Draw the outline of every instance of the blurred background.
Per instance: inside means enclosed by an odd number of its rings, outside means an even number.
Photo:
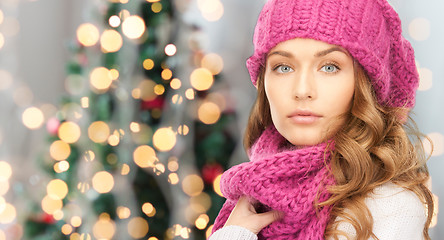
[[[9,239],[205,239],[223,202],[218,185],[221,173],[231,166],[247,160],[241,142],[248,115],[255,96],[244,61],[252,54],[252,36],[257,17],[265,1],[257,0],[0,0],[0,240]],[[390,0],[403,21],[403,33],[415,49],[421,81],[413,116],[421,131],[433,140],[434,150],[428,164],[432,177],[432,187],[437,203],[444,194],[444,176],[440,173],[444,168],[444,113],[441,109],[444,102],[443,90],[444,16],[444,2],[437,0]],[[444,239],[444,218],[438,214],[429,230],[433,239]]]

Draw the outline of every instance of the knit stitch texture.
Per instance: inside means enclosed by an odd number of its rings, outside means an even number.
[[[419,77],[415,62],[414,51],[410,44],[402,35],[401,22],[398,15],[386,0],[269,0],[265,5],[259,16],[253,37],[254,53],[247,61],[247,65],[253,84],[256,85],[260,67],[265,66],[266,54],[274,47],[281,42],[295,38],[309,38],[344,47],[363,67],[370,78],[379,103],[387,106],[412,108],[415,103],[415,93],[419,83]]]
[[[327,152],[328,143],[324,143],[300,149],[292,148],[283,148],[286,144],[285,138],[281,136],[274,126],[269,126],[262,134],[252,147],[250,153],[250,162],[243,163],[231,168],[222,175],[221,184],[222,193],[227,199],[216,220],[213,228],[213,232],[223,227],[236,203],[239,198],[244,195],[248,197],[258,212],[268,211],[272,209],[281,211],[285,213],[284,218],[265,227],[258,235],[258,239],[289,239],[312,240],[323,239],[325,229],[330,217],[330,207],[323,207],[316,210],[314,206],[316,198],[320,202],[327,200],[330,196],[326,189],[327,186],[334,184],[334,180],[326,167],[330,158],[330,152],[333,147],[329,147]]]

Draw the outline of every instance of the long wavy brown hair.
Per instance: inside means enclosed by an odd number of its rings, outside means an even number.
[[[426,184],[429,178],[429,174],[426,164],[427,159],[422,146],[421,138],[428,138],[420,133],[414,121],[409,117],[407,108],[396,108],[381,106],[376,100],[375,94],[368,76],[360,65],[355,62],[355,90],[352,105],[349,112],[340,118],[345,118],[345,123],[339,131],[334,135],[335,147],[330,160],[330,164],[326,164],[336,181],[336,185],[328,188],[332,195],[327,201],[316,203],[316,208],[324,206],[332,206],[331,219],[325,231],[325,238],[338,239],[338,235],[343,235],[350,239],[345,233],[337,229],[338,224],[343,221],[350,222],[356,231],[356,239],[368,239],[372,237],[379,239],[372,233],[373,220],[364,200],[375,188],[390,181],[415,193],[427,208],[428,215],[423,232],[425,239],[430,239],[428,230],[433,214],[433,204],[432,195]],[[265,68],[261,67],[257,83],[257,99],[251,111],[244,138],[244,147],[248,151],[266,127],[272,123],[269,105],[265,92],[264,83]]]

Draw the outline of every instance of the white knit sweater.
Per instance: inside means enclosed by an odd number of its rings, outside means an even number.
[[[425,207],[416,195],[412,192],[396,185],[392,183],[387,183],[375,189],[373,193],[368,196],[365,201],[372,215],[374,221],[373,228],[373,233],[381,240],[423,240],[423,230],[426,220],[426,214]],[[226,226],[215,232],[208,240],[257,240],[257,236],[250,231],[242,227],[236,226]],[[341,222],[339,229],[346,232],[349,236],[354,237],[356,233],[351,223]],[[340,240],[347,239],[344,237],[339,237]]]

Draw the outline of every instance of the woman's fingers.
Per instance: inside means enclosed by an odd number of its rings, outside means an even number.
[[[283,213],[275,210],[263,213],[257,214],[255,209],[253,205],[249,201],[247,197],[243,196],[239,200],[230,215],[225,225],[235,225],[243,227],[248,229],[256,234],[265,227],[275,221],[282,219]]]

